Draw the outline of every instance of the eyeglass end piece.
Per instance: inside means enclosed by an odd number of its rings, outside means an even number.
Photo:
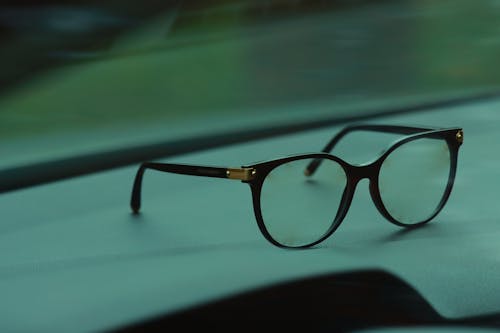
[[[256,170],[253,168],[249,168],[243,167],[245,168],[230,168],[226,169],[226,178],[233,179],[235,179],[245,181],[250,181],[254,178],[256,174]]]
[[[458,143],[462,144],[463,142],[463,130],[459,130],[456,134],[456,139]]]

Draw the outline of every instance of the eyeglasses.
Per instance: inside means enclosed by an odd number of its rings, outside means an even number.
[[[358,182],[366,177],[369,181],[370,194],[377,209],[388,221],[403,227],[416,227],[430,221],[441,211],[448,199],[452,189],[456,172],[458,151],[463,141],[463,132],[461,128],[436,129],[416,127],[384,125],[354,125],[345,128],[332,138],[320,153],[295,155],[237,168],[232,168],[146,162],[140,165],[135,178],[130,205],[134,213],[139,213],[141,201],[141,185],[145,169],[189,175],[232,179],[239,180],[250,185],[255,215],[259,229],[267,240],[278,247],[293,248],[303,248],[315,245],[325,240],[339,227],[349,208]],[[395,142],[373,162],[362,165],[352,165],[329,153],[344,136],[352,131],[367,131],[399,134],[404,136]]]

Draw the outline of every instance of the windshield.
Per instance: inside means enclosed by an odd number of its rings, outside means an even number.
[[[499,57],[498,4],[494,2],[446,1],[437,2],[405,1],[281,1],[49,1],[3,2],[0,11],[1,42],[0,101],[0,169],[7,170],[36,163],[195,136],[326,118],[365,115],[432,102],[495,93],[500,82],[496,62]]]

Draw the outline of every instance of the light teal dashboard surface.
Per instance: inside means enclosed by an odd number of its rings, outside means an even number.
[[[349,213],[338,230],[326,241],[311,250],[284,250],[273,246],[263,238],[254,220],[249,185],[225,179],[192,177],[148,171],[144,177],[142,213],[138,216],[131,215],[129,201],[136,165],[2,194],[0,198],[1,221],[0,226],[0,330],[6,332],[92,332],[110,329],[157,315],[171,312],[259,287],[317,274],[371,268],[382,269],[402,278],[419,291],[441,315],[451,318],[500,312],[500,211],[498,189],[500,181],[500,156],[498,152],[500,113],[498,100],[465,106],[377,119],[377,123],[438,126],[462,126],[466,137],[460,151],[456,182],[448,204],[437,218],[425,227],[410,231],[405,231],[389,223],[377,211],[370,199],[366,180],[359,184]],[[291,154],[318,151],[341,127],[323,129],[254,142],[167,159],[172,162],[219,166],[236,166]],[[352,161],[368,161],[377,156],[387,143],[371,139],[364,135],[350,137],[336,153]]]

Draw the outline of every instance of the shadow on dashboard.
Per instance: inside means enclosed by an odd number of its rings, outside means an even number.
[[[182,328],[188,330],[196,327],[226,329],[278,327],[283,330],[296,330],[345,332],[362,329],[381,327],[409,327],[423,325],[443,325],[452,324],[457,325],[498,326],[499,321],[496,316],[473,320],[451,321],[441,317],[418,292],[405,282],[391,274],[378,270],[363,270],[351,272],[310,277],[261,288],[183,310],[114,329],[112,333],[125,333],[165,331],[171,328]]]

